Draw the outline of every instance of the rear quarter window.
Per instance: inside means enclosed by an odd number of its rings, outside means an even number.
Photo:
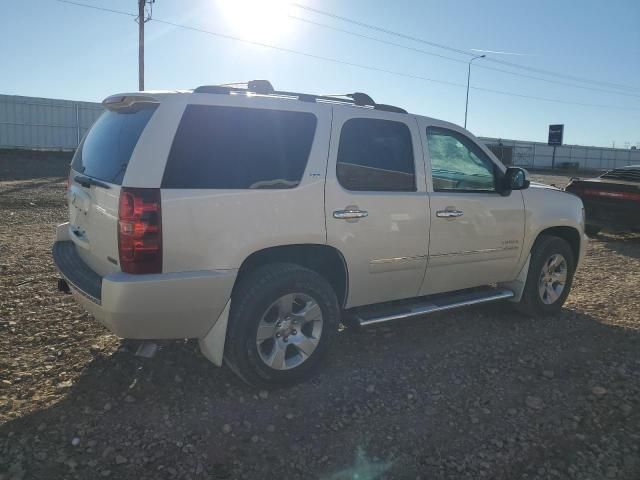
[[[316,116],[310,113],[261,109],[200,105],[189,105],[185,110],[172,145],[163,178],[162,188],[204,189],[282,189],[293,188],[299,184],[307,164],[317,124]]]
[[[120,111],[104,111],[96,121],[77,149],[72,161],[71,167],[75,171],[91,177],[115,184],[121,184],[133,151],[143,131],[157,107],[145,105],[132,110]]]

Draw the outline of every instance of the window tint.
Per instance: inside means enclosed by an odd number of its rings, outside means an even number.
[[[189,105],[186,109],[174,139],[163,178],[163,188],[216,189],[274,189],[293,188],[299,184],[306,166],[316,128],[316,117],[312,113],[200,105]]]
[[[403,123],[385,120],[357,118],[348,120],[343,126],[340,137],[337,162],[337,177],[341,185],[348,190],[357,191],[416,191],[415,182],[413,149],[409,128]]]
[[[72,169],[78,172],[110,183],[121,184],[129,161],[135,146],[142,132],[155,110],[155,106],[146,105],[134,110],[118,111],[104,111],[96,121],[77,149],[71,164]]]
[[[427,131],[428,145],[430,156],[433,182],[435,191],[449,191],[453,190],[464,191],[495,191],[494,164],[490,159],[475,143],[465,136],[457,132],[443,128],[429,127]]]

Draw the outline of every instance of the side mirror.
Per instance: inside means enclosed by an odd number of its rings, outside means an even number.
[[[502,188],[500,193],[504,196],[508,196],[513,190],[522,190],[528,188],[530,184],[527,171],[518,167],[508,167],[502,179]]]

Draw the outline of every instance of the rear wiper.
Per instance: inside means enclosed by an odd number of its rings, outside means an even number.
[[[106,189],[111,189],[110,185],[101,181],[97,180],[93,178],[82,175],[76,175],[73,180],[86,188],[88,188],[92,185]]]

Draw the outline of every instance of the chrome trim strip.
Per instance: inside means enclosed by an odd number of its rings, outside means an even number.
[[[435,254],[430,255],[430,257],[438,257],[458,255],[466,255],[488,253],[512,250],[518,249],[518,247],[501,247],[499,248],[491,248],[475,250],[471,250],[454,252]]]
[[[369,272],[373,274],[390,272],[394,271],[413,270],[425,269],[427,264],[427,255],[423,256],[413,256],[390,258],[375,259],[369,261]]]
[[[389,258],[375,259],[370,261],[370,264],[374,265],[375,264],[381,264],[393,262],[408,261],[419,260],[423,260],[428,257],[425,255],[420,255],[416,256],[411,256],[399,257]]]

